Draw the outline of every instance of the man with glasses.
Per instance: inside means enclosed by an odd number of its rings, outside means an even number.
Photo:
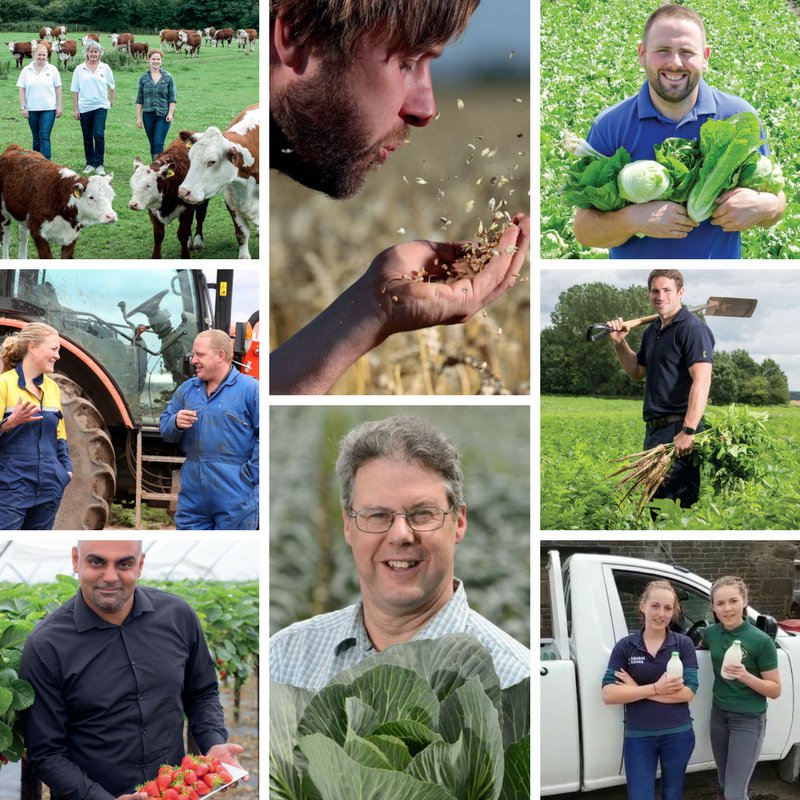
[[[271,637],[269,657],[271,679],[314,690],[325,686],[337,673],[396,643],[436,637],[451,633],[472,633],[490,652],[502,687],[511,686],[530,674],[530,651],[469,607],[463,583],[455,577],[455,548],[466,534],[467,514],[459,455],[451,441],[440,431],[419,418],[402,416],[359,425],[341,441],[336,470],[340,485],[345,540],[351,548],[360,581],[361,599],[355,605],[293,624]]]

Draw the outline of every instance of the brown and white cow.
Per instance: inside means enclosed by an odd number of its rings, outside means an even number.
[[[211,26],[203,29],[203,34],[207,44],[211,47],[215,35],[217,31],[216,27]]]
[[[125,50],[130,53],[130,47],[134,41],[134,36],[130,33],[124,33],[120,34],[114,33],[111,35],[112,41],[112,46],[116,49],[121,50]]]
[[[213,46],[216,47],[219,43],[223,44],[227,41],[229,47],[230,47],[234,32],[232,28],[224,28],[216,31],[213,41]]]
[[[182,30],[179,33],[179,40],[180,46],[186,46],[185,55],[189,56],[190,55],[199,56],[199,51],[203,37],[197,32]]]
[[[160,44],[162,48],[169,47],[175,51],[178,39],[178,30],[168,29],[164,29],[159,32]]]
[[[249,46],[250,51],[253,51],[254,47],[254,43],[257,38],[257,31],[254,29],[239,29],[236,34],[237,42],[237,49],[240,48],[245,49]]]
[[[2,242],[4,259],[8,259],[12,222],[19,225],[19,259],[27,258],[28,232],[32,237],[40,259],[53,258],[50,245],[60,246],[62,259],[73,257],[76,241],[82,228],[97,224],[115,223],[118,218],[111,205],[115,194],[111,186],[113,175],[84,177],[65,167],[51,162],[38,153],[10,144],[0,156],[0,238]]]
[[[149,44],[146,42],[133,42],[130,47],[130,53],[133,58],[141,58],[145,61],[148,57],[149,49]]]
[[[8,48],[15,60],[18,69],[22,67],[25,58],[31,59],[32,55],[31,41],[21,42],[10,41],[8,44]]]
[[[62,26],[54,26],[52,30],[52,38],[62,41],[66,39],[67,30],[66,26],[60,25]]]
[[[55,40],[53,43],[53,52],[57,53],[59,64],[63,64],[65,68],[69,61],[73,59],[77,52],[77,44],[76,40],[66,39],[64,40]]]
[[[53,36],[51,27],[46,27],[44,26],[40,28],[39,35],[39,39],[42,40],[51,41]]]
[[[223,133],[217,127],[210,127],[204,132],[180,131],[180,137],[189,147],[190,169],[179,190],[179,197],[189,203],[197,204],[207,200],[223,191],[226,205],[233,220],[239,247],[238,258],[250,259],[249,246],[250,226],[254,226],[257,236],[259,221],[259,141],[260,111],[257,104],[246,109],[237,116]]]
[[[178,191],[189,170],[189,151],[183,141],[178,137],[150,165],[144,164],[138,157],[134,161],[134,172],[130,180],[132,196],[128,207],[134,210],[147,210],[152,223],[154,245],[152,259],[161,259],[161,247],[165,234],[165,229],[175,218],[179,219],[177,235],[181,251],[181,258],[188,259],[191,251],[200,251],[203,246],[202,229],[207,210],[208,199],[194,206],[179,199]],[[196,214],[196,231],[193,240],[191,235],[192,221]]]

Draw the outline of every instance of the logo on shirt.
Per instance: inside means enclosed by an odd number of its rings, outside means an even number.
[[[629,665],[640,665],[646,663],[646,657],[642,656],[631,655],[628,660]]]

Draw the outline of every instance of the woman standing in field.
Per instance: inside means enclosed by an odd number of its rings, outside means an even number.
[[[698,669],[694,645],[688,637],[670,630],[670,624],[680,613],[678,597],[669,581],[658,580],[647,584],[640,601],[639,610],[644,618],[644,629],[620,640],[613,649],[603,681],[602,696],[605,704],[625,704],[624,755],[628,800],[654,800],[657,768],[660,761],[663,800],[681,800],[686,769],[695,745],[695,738],[688,706],[698,687]],[[672,677],[667,674],[667,665],[674,653],[678,653],[683,667],[683,677]]]
[[[108,65],[99,60],[103,50],[99,43],[90,40],[86,46],[85,62],[74,69],[71,86],[74,102],[74,116],[81,124],[86,162],[86,166],[83,172],[88,175],[94,172],[99,175],[105,175],[104,162],[105,143],[104,137],[107,114],[115,99],[115,83],[112,71]]]
[[[21,70],[17,83],[22,114],[28,121],[32,134],[32,149],[40,153],[49,160],[51,156],[51,142],[50,137],[55,119],[62,117],[62,86],[59,71],[48,63],[49,50],[42,44],[35,47],[33,61]]]
[[[59,357],[59,335],[55,329],[43,323],[31,323],[20,331],[6,337],[1,347],[3,371],[0,375],[0,530],[44,530],[52,528],[64,491],[72,476],[72,465],[68,448],[58,385],[50,378]]]
[[[714,673],[713,696],[710,727],[711,745],[717,768],[721,796],[728,800],[746,800],[748,785],[758,759],[765,735],[767,699],[780,697],[781,689],[776,646],[769,635],[750,624],[747,614],[748,590],[742,578],[726,575],[714,582],[711,589],[712,610],[719,622],[706,628],[703,633],[703,642],[710,651]],[[736,666],[722,665],[725,654],[735,641],[739,642],[743,660]]]
[[[172,76],[162,68],[163,54],[161,50],[156,49],[150,51],[148,60],[151,68],[139,78],[136,101],[137,127],[144,127],[150,146],[151,159],[155,160],[158,155],[163,152],[166,136],[173,119],[176,102],[176,88]]]

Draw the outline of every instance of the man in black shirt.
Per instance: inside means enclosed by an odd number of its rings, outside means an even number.
[[[646,377],[643,415],[647,428],[643,449],[650,449],[662,443],[674,442],[676,459],[666,481],[655,494],[656,498],[677,499],[685,509],[699,500],[700,486],[700,470],[690,459],[697,432],[702,431],[702,420],[711,384],[714,338],[708,326],[680,303],[684,293],[682,273],[673,269],[659,269],[651,272],[648,278],[649,301],[660,317],[645,330],[639,352],[635,354],[626,341],[628,330],[621,319],[609,321],[616,356],[626,373],[636,381]]]
[[[24,734],[29,760],[38,777],[49,786],[54,800],[139,800],[142,796],[133,787],[155,777],[161,763],[178,764],[185,754],[183,739],[184,715],[201,752],[237,766],[242,747],[228,742],[214,664],[195,613],[184,600],[161,590],[137,586],[144,560],[140,541],[82,541],[72,550],[73,568],[78,574],[80,587],[76,595],[39,623],[25,644],[19,676],[33,684],[36,700],[23,716]]]

